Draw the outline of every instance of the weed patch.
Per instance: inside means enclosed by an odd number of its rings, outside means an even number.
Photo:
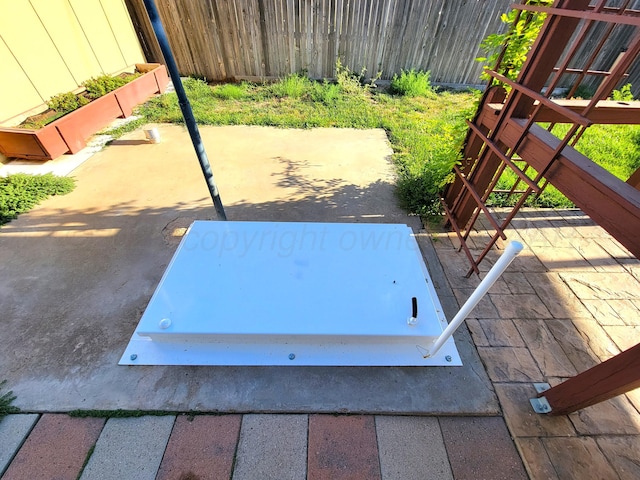
[[[16,399],[12,391],[4,392],[3,394],[3,390],[6,384],[6,380],[0,381],[0,418],[6,415],[11,414],[17,413],[21,410],[14,406],[10,404]]]
[[[408,71],[403,70],[400,76],[394,75],[390,84],[390,92],[393,94],[408,96],[412,97],[419,96],[433,96],[435,94],[430,83],[430,72],[416,71],[413,69]]]

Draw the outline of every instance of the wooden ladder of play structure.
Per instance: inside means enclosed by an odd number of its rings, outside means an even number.
[[[640,182],[640,172],[635,174],[625,183],[594,163],[574,148],[587,127],[597,123],[620,124],[640,124],[640,102],[618,102],[607,100],[611,93],[624,79],[640,53],[640,12],[630,8],[632,1],[614,2],[600,0],[591,8],[588,0],[557,0],[551,8],[531,5],[526,1],[513,7],[519,11],[513,23],[530,21],[533,15],[546,15],[543,26],[516,81],[501,74],[504,50],[493,70],[485,70],[491,78],[468,131],[463,153],[462,165],[454,167],[455,180],[445,190],[442,201],[448,225],[457,233],[461,247],[472,265],[466,276],[479,272],[478,266],[499,239],[506,239],[505,230],[531,194],[539,195],[550,182],[636,256],[640,257],[640,192],[635,186]],[[474,256],[467,239],[482,213],[494,231],[484,249]],[[515,204],[504,218],[497,218],[486,205],[492,192],[516,197]],[[496,185],[507,168],[516,175],[516,180],[509,190],[496,191]],[[595,87],[595,93],[590,100],[572,99],[582,84]],[[612,39],[627,38],[627,49],[611,52]],[[557,124],[568,124],[558,137],[553,127]],[[559,100],[552,97],[561,90],[567,99]]]

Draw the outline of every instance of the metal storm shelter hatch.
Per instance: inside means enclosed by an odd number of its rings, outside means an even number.
[[[120,361],[120,365],[210,365],[447,366],[462,365],[452,337],[447,339],[441,349],[430,356],[427,352],[448,325],[413,233],[405,224],[294,223],[195,221],[185,235],[148,305]]]

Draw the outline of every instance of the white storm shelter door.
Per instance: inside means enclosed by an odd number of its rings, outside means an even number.
[[[149,303],[120,361],[120,365],[252,365],[409,366],[462,365],[453,340],[449,339],[435,357],[424,358],[427,349],[447,326],[443,312],[416,241],[409,226],[396,224],[358,224],[195,221],[187,232]]]

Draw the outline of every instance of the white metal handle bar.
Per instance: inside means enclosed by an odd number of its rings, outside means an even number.
[[[479,285],[435,342],[430,347],[423,358],[433,357],[440,349],[443,345],[453,334],[506,269],[516,256],[522,251],[523,247],[522,243],[515,241],[511,241],[507,246],[504,252]]]

